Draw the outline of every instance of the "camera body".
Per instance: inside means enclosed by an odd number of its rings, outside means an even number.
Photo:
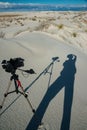
[[[20,58],[13,58],[12,60],[12,57],[9,61],[5,60],[2,61],[2,68],[5,69],[6,72],[14,74],[12,73],[15,73],[17,68],[24,66],[24,59],[23,59],[19,57]]]

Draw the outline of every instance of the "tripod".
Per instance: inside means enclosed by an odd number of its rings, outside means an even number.
[[[35,110],[32,105],[29,99],[27,94],[25,92],[23,88],[19,79],[19,76],[17,74],[13,73],[12,74],[11,78],[10,76],[10,81],[9,81],[7,89],[4,95],[4,96],[3,100],[0,106],[0,108],[2,108],[6,99],[7,96],[12,93],[16,92],[16,94],[20,93],[21,94],[26,98],[29,105],[33,113],[35,113]],[[15,89],[15,90],[8,92],[11,86],[12,81],[14,81]],[[20,87],[22,91],[19,90],[19,86]]]

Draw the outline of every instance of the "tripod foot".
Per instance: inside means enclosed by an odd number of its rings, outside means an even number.
[[[25,96],[26,99],[28,96],[28,94],[26,92],[24,96]]]
[[[0,105],[0,109],[2,109],[2,105]]]
[[[7,97],[8,94],[6,93],[5,92],[4,97]]]
[[[32,111],[34,114],[36,112],[34,108]]]

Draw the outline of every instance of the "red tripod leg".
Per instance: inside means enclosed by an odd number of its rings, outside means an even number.
[[[22,89],[23,95],[27,96],[26,95],[24,91],[23,86],[22,86],[20,81],[18,80],[16,80],[18,87],[20,87]]]
[[[24,97],[26,98],[29,105],[32,110],[33,113],[35,113],[35,110],[32,105],[28,97],[28,96],[24,91],[23,86],[22,86],[20,81],[18,80],[17,79],[18,86],[20,86],[22,90]]]

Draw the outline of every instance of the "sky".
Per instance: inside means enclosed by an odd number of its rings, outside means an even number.
[[[34,3],[47,4],[87,4],[87,0],[0,0],[0,2],[4,2],[15,3]]]

